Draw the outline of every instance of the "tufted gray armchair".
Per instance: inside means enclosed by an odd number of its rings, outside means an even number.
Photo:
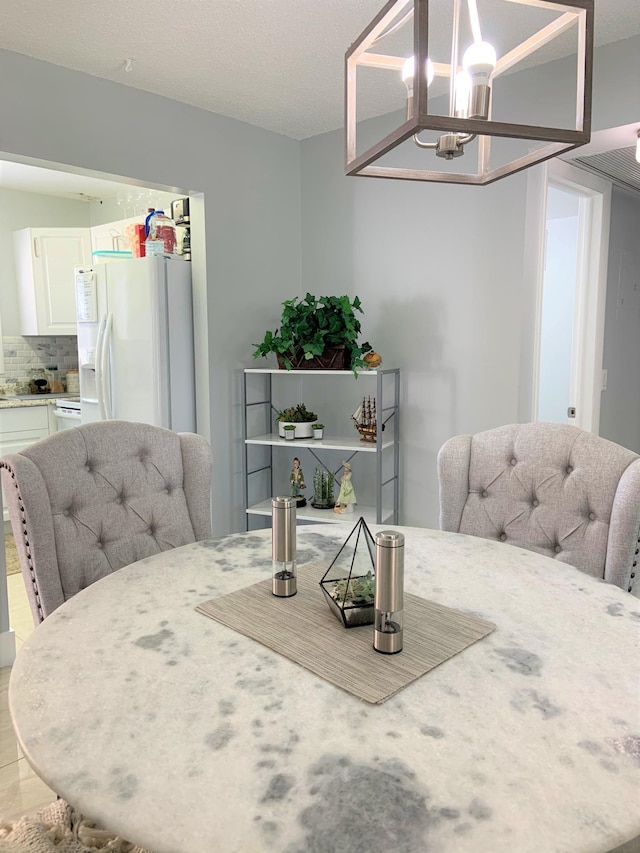
[[[147,424],[108,420],[65,430],[35,443],[21,452],[0,458],[0,468],[13,531],[35,624],[79,591],[117,569],[158,552],[208,538],[211,534],[210,505],[211,453],[207,442],[198,435],[177,433]]]
[[[640,541],[640,457],[628,449],[569,425],[544,423],[505,426],[473,435],[456,436],[445,443],[438,454],[438,473],[440,489],[440,527],[444,530],[500,540],[547,555],[631,592],[635,583]]]

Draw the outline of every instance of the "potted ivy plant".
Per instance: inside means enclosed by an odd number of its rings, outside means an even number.
[[[363,313],[360,300],[356,295],[352,302],[348,295],[316,297],[308,292],[303,299],[295,298],[284,301],[280,325],[275,332],[267,331],[262,342],[254,345],[253,358],[265,357],[270,353],[275,353],[281,369],[352,369],[357,376],[357,368],[367,366],[362,356],[373,349],[368,342],[357,343],[362,326],[355,312]]]
[[[308,410],[303,402],[283,410],[278,413],[276,417],[280,437],[289,438],[288,432],[293,432],[293,438],[299,439],[306,438],[311,438],[313,435],[313,425],[317,420],[317,414]]]
[[[313,423],[312,426],[313,434],[313,438],[318,440],[323,438],[324,424],[318,423]]]
[[[291,440],[295,439],[296,424],[286,424],[282,426],[283,434],[286,440]]]

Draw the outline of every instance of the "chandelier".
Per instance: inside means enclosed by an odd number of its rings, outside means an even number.
[[[593,40],[593,0],[390,0],[348,50],[345,57],[346,175],[484,185],[589,142],[590,137]],[[536,80],[540,65],[552,70]],[[379,127],[387,131],[390,121],[393,127],[379,140]]]

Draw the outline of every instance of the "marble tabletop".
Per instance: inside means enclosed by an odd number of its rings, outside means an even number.
[[[11,713],[25,757],[44,781],[86,815],[157,853],[359,853],[363,851],[486,853],[602,853],[640,835],[640,697],[638,681],[640,602],[629,594],[540,555],[501,543],[423,529],[402,528],[406,537],[405,590],[497,623],[492,634],[422,677],[380,706],[368,705],[259,644],[194,611],[196,604],[271,576],[270,530],[234,535],[168,551],[121,570],[86,589],[49,616],[24,645],[12,670],[9,695]],[[330,524],[298,528],[298,564],[333,556],[352,525]]]

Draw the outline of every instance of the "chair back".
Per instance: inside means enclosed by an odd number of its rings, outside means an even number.
[[[590,575],[604,579],[626,589],[632,588],[637,560],[640,522],[640,457],[628,449],[569,425],[545,423],[509,425],[472,435],[457,436],[444,443],[438,457],[441,511],[440,522],[441,529],[495,539],[530,549],[575,566]]]
[[[207,442],[195,434],[180,434],[151,425],[121,421],[105,421],[64,430],[0,460],[4,489],[16,544],[35,622],[39,622],[80,590],[121,567],[162,551],[207,538],[211,535],[210,501],[211,455]]]

